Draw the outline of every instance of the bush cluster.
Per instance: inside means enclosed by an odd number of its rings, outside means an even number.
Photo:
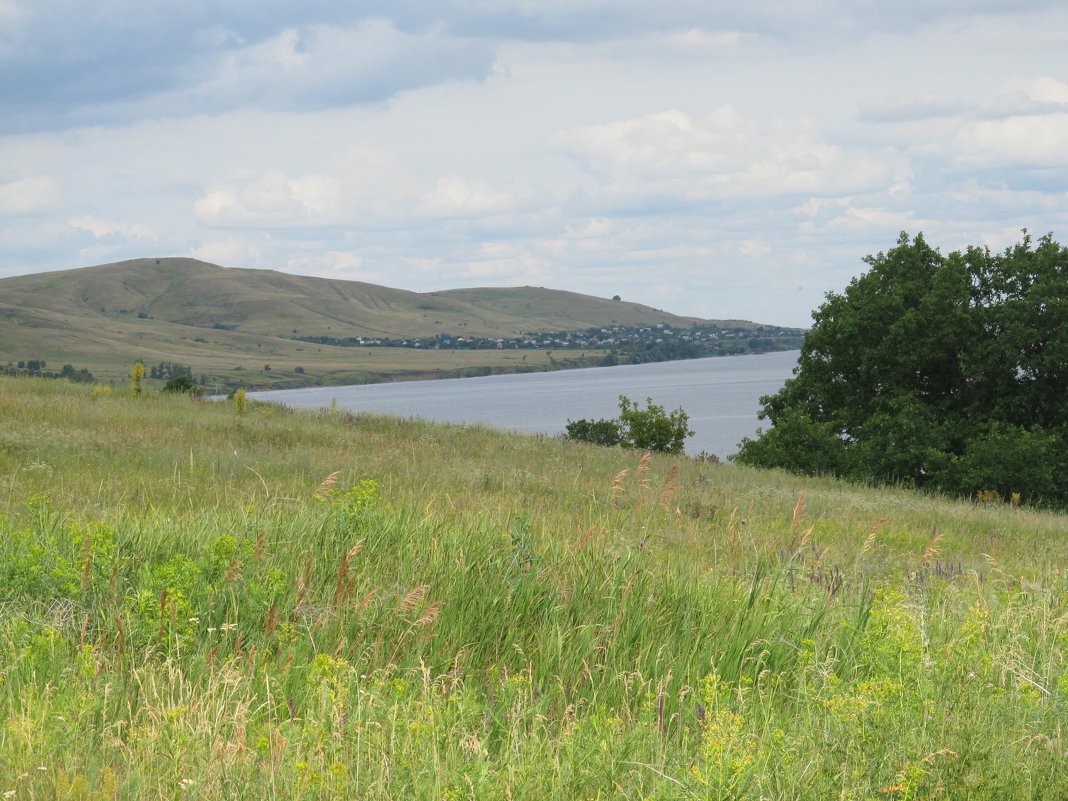
[[[627,448],[673,454],[683,454],[685,438],[693,434],[688,425],[688,414],[680,408],[668,414],[662,406],[654,404],[651,398],[647,398],[645,410],[623,394],[619,398],[620,416],[613,420],[606,419],[569,421],[566,428],[567,435],[570,439],[608,447],[619,446]]]

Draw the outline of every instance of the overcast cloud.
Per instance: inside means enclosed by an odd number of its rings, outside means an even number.
[[[1068,8],[1061,3],[904,0],[893,4],[827,0],[742,3],[701,0],[475,0],[331,2],[275,0],[97,0],[0,0],[0,276],[83,266],[142,256],[191,255],[220,264],[353,279],[422,291],[464,286],[533,284],[643,302],[677,313],[805,326],[827,290],[838,291],[864,268],[862,256],[891,247],[900,231],[921,232],[946,251],[973,243],[1002,248],[1018,240],[1022,228],[1068,240]]]

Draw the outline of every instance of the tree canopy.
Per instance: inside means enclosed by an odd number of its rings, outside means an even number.
[[[777,394],[763,398],[760,416],[772,425],[742,443],[736,462],[812,474],[830,473],[852,480],[901,483],[971,496],[977,492],[1059,505],[1068,504],[1068,250],[1047,235],[1034,242],[1025,230],[1022,241],[1000,253],[977,247],[943,255],[918,235],[914,239],[902,232],[895,248],[864,259],[871,269],[853,280],[842,294],[828,293],[805,339],[794,375]]]

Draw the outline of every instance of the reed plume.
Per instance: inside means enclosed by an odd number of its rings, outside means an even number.
[[[404,598],[394,609],[399,613],[407,613],[414,609],[422,599],[429,588],[429,585],[423,585],[413,589],[406,594]]]
[[[325,478],[319,486],[313,497],[323,501],[328,497],[331,490],[338,480],[341,471],[334,471]]]
[[[921,561],[927,561],[939,555],[941,551],[941,547],[937,544],[943,539],[944,533],[942,532],[938,532],[928,544],[921,557]]]

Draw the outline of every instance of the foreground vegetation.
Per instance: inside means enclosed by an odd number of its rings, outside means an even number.
[[[0,789],[3,798],[748,799],[1061,799],[1068,785],[1065,733],[1068,635],[1066,517],[1002,504],[980,506],[896,490],[870,490],[833,482],[460,427],[333,412],[299,414],[250,402],[245,409],[148,392],[137,398],[62,381],[6,378],[0,382]]]

